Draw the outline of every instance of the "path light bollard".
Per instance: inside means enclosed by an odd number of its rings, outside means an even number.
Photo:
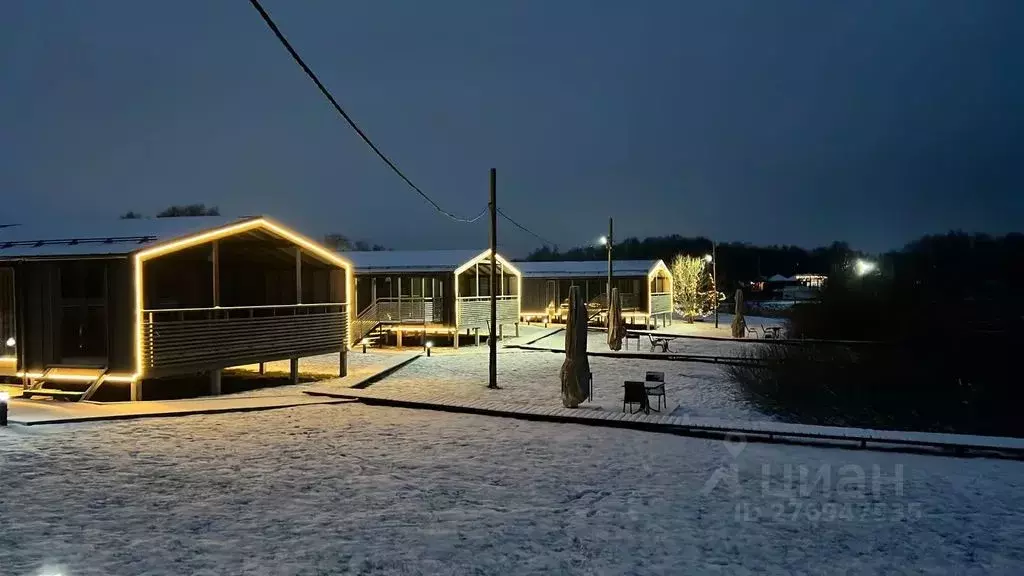
[[[9,393],[4,391],[0,391],[0,426],[8,426],[8,404],[10,397]]]
[[[431,350],[433,346],[433,342],[431,341],[426,341],[425,346],[427,357],[431,357]]]
[[[361,342],[362,346],[362,353],[366,355],[367,350],[367,346],[368,340],[364,338]]]

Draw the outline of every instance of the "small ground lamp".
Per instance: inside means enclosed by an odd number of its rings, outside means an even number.
[[[431,357],[431,350],[433,346],[433,342],[429,340],[427,341],[426,341],[424,346],[425,346],[427,357]]]
[[[9,393],[5,391],[0,391],[0,426],[8,426],[8,404],[10,397]]]
[[[365,338],[361,340],[362,349],[362,353],[366,353],[367,351],[368,339]]]

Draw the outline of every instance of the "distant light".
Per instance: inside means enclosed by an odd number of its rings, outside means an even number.
[[[607,245],[608,243],[608,238],[605,236],[601,236],[599,239],[599,243],[602,245]]]
[[[16,341],[14,337],[9,337],[5,342],[7,347],[14,347],[16,343]]]
[[[431,341],[427,341],[425,345],[426,345],[427,348],[429,348],[433,347],[433,342]]]
[[[864,276],[876,270],[877,268],[877,264],[873,262],[861,259],[857,259],[855,263],[855,272],[857,276]]]
[[[4,403],[8,402],[10,398],[10,394],[8,392],[4,391],[0,391],[0,403]]]
[[[707,254],[704,256],[704,260],[709,263],[713,260],[713,256],[711,254]]]

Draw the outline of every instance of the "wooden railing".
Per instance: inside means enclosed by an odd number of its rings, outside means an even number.
[[[429,322],[434,323],[443,321],[443,304],[441,298],[405,297],[400,298],[394,297],[376,299],[376,312],[378,320],[385,323],[416,323]]]
[[[651,294],[651,310],[648,311],[649,314],[671,313],[672,309],[671,293],[665,292],[656,292]]]
[[[456,300],[459,308],[459,328],[475,328],[486,329],[489,324],[490,316],[490,296],[474,296],[470,297],[461,297]],[[512,325],[519,321],[519,301],[517,295],[496,296],[498,324]]]
[[[142,311],[142,364],[147,374],[160,375],[219,368],[261,361],[267,361],[341,351],[348,343],[347,305],[343,303],[324,303],[268,306],[156,309]]]

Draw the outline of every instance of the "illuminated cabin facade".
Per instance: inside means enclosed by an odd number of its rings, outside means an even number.
[[[563,321],[568,310],[569,287],[578,286],[593,316],[599,317],[607,311],[607,261],[572,261],[516,262],[522,274],[521,318],[525,321]],[[618,288],[621,298],[624,318],[628,324],[642,324],[646,326],[671,323],[672,309],[672,279],[668,268],[662,260],[623,260],[613,262],[612,288]]]
[[[102,387],[125,387],[131,400],[141,399],[143,380],[209,372],[212,392],[219,393],[220,370],[234,366],[290,359],[295,379],[299,357],[339,353],[339,371],[345,373],[351,321],[348,302],[352,267],[339,255],[262,216],[235,220],[216,217],[179,218],[134,219],[79,225],[13,226],[0,229],[0,329],[4,340],[0,362],[0,376],[20,379],[28,395],[88,399]]]
[[[426,339],[442,338],[458,348],[460,336],[473,336],[479,343],[479,335],[488,335],[490,323],[490,284],[491,268],[490,251],[456,250],[432,250],[428,251],[390,251],[342,252],[343,256],[351,261],[355,271],[355,316],[353,320],[353,341],[357,342],[366,337],[381,339],[401,346],[405,335]],[[518,331],[520,304],[520,272],[514,265],[498,254],[496,258],[495,289],[497,304],[497,333],[504,336],[510,330]]]

